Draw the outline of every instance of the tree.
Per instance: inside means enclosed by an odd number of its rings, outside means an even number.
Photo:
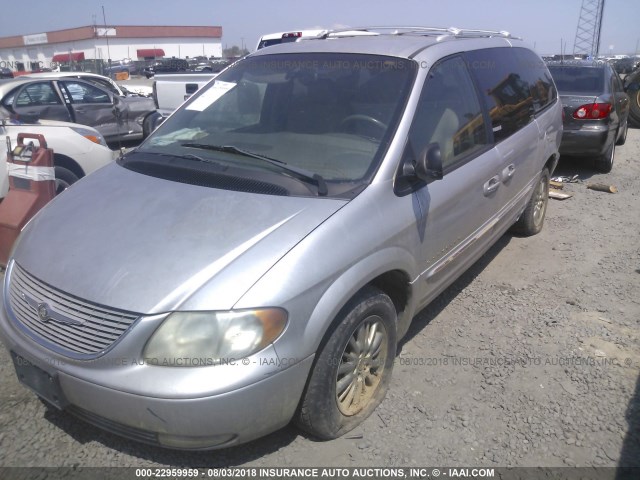
[[[236,45],[231,46],[233,47],[223,49],[223,56],[226,57],[240,57],[248,54],[249,52],[246,48],[242,49]]]

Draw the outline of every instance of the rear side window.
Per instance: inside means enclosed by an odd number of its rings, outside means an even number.
[[[15,104],[16,107],[27,106],[35,106],[56,105],[61,104],[60,98],[49,81],[43,83],[36,83],[28,85],[18,94]]]
[[[523,48],[513,48],[511,53],[515,54],[522,79],[528,83],[533,98],[533,102],[535,113],[539,112],[548,106],[552,104],[557,97],[557,92],[551,75],[546,65],[540,57],[530,50]]]
[[[535,112],[534,99],[532,90],[521,64],[521,59],[517,58],[513,48],[502,48],[484,49],[467,52],[467,63],[473,75],[477,78],[480,89],[490,115],[495,142],[499,142],[525,126],[532,120]]]

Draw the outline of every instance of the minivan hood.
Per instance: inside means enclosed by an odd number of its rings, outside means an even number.
[[[14,251],[13,259],[31,275],[55,288],[84,300],[107,306],[145,314],[159,313],[181,308],[199,310],[229,309],[261,276],[302,239],[345,204],[344,200],[276,196],[223,190],[178,183],[133,172],[114,163],[90,175],[57,197],[26,226]],[[194,302],[192,297],[207,284],[207,297]]]

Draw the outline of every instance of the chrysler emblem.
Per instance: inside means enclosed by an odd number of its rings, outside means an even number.
[[[38,319],[43,323],[51,321],[58,323],[69,325],[83,325],[84,321],[74,318],[72,318],[64,314],[57,311],[48,304],[35,299],[29,294],[23,291],[24,292],[20,292],[20,296],[30,307],[34,309]]]
[[[47,322],[49,319],[49,314],[48,307],[46,303],[39,303],[37,306],[37,312],[39,319],[43,322]]]

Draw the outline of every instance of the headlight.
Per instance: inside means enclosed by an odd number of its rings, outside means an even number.
[[[73,131],[81,135],[94,143],[102,145],[108,148],[105,140],[103,136],[99,132],[79,127],[70,127]]]
[[[176,312],[169,315],[151,337],[144,350],[143,356],[147,364],[163,366],[207,366],[219,364],[231,360],[238,360],[253,354],[263,349],[275,340],[284,330],[288,317],[284,310],[275,308],[253,310],[218,312]]]

